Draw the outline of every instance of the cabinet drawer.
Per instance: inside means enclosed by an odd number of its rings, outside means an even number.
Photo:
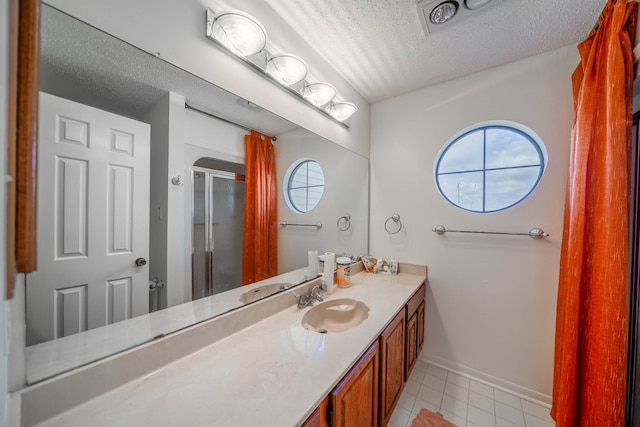
[[[426,285],[423,283],[420,287],[410,299],[406,305],[406,318],[409,319],[416,311],[420,305],[425,299],[426,293]]]

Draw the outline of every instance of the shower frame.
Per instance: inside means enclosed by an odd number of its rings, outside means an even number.
[[[198,299],[196,284],[196,214],[196,194],[195,175],[198,173],[205,174],[204,185],[204,246],[204,296],[209,296],[219,292],[214,287],[216,284],[214,279],[215,273],[214,253],[215,247],[213,214],[214,202],[212,187],[214,178],[218,178],[236,181],[244,181],[245,177],[244,174],[194,165],[190,167],[191,189],[191,231],[192,235],[191,242],[191,285],[192,299]],[[238,281],[238,288],[241,284],[240,279]],[[241,269],[239,273],[241,278]]]

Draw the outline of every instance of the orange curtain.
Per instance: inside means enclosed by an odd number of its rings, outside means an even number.
[[[609,0],[598,22],[598,26],[578,48],[581,60],[573,75],[575,120],[573,125],[569,177],[567,186],[561,254],[556,326],[552,415],[558,427],[579,426],[624,426],[628,324],[628,254],[630,171],[633,69],[632,42],[635,37],[637,2]]]
[[[270,137],[262,135],[258,132],[252,130],[250,135],[245,136],[246,165],[244,222],[243,239],[242,272],[242,281],[244,285],[277,275],[277,219],[276,178],[274,148]]]

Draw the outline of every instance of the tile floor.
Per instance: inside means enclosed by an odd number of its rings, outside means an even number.
[[[422,408],[437,412],[459,427],[554,427],[555,423],[550,416],[548,408],[460,375],[418,360],[390,421],[389,427],[410,427],[413,420]]]

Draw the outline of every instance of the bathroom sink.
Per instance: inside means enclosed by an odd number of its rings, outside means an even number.
[[[273,283],[251,289],[241,295],[239,300],[244,304],[247,304],[258,300],[290,288],[294,285],[290,283]]]
[[[338,299],[324,302],[310,309],[302,318],[302,326],[306,329],[322,333],[331,332],[342,332],[360,324],[368,317],[369,307],[362,302],[354,299]]]

